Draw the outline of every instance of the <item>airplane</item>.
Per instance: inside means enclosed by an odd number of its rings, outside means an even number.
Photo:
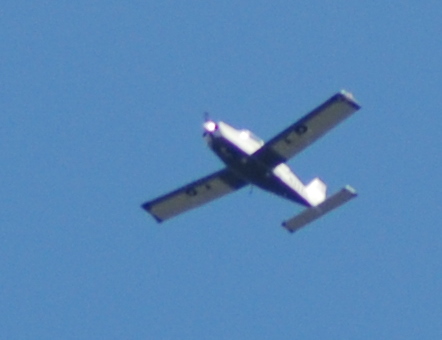
[[[243,129],[236,129],[222,121],[216,122],[207,118],[203,125],[204,132],[203,136],[210,148],[225,164],[224,168],[167,194],[142,204],[142,208],[153,216],[160,223],[168,219],[228,194],[251,184],[262,189],[299,204],[306,208],[301,213],[283,222],[282,226],[291,232],[296,231],[347,202],[357,196],[355,189],[348,185],[336,193],[327,198],[327,185],[317,177],[306,185],[299,179],[286,163],[291,158],[298,154],[338,124],[361,108],[352,94],[343,90],[333,96],[315,109],[274,137],[266,143],[250,131]]]

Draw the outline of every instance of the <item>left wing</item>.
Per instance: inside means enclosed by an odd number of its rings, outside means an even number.
[[[159,223],[184,212],[202,205],[236,190],[241,188],[248,183],[239,178],[228,169],[226,168],[182,187],[170,193],[160,197],[152,201],[147,202],[142,205],[143,209],[150,213]]]
[[[300,152],[327,132],[360,108],[359,104],[353,99],[352,95],[343,90],[332,97],[317,108],[276,136],[268,142],[260,149],[255,152],[254,156],[270,166],[275,166],[286,161]]]

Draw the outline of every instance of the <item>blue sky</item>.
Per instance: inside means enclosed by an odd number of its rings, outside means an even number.
[[[436,339],[442,337],[442,259],[441,203],[442,54],[440,1],[308,1],[183,1],[65,1],[32,3],[5,0],[0,11],[0,161],[1,198],[0,231],[0,334],[3,339],[374,339]],[[354,93],[363,109],[288,164],[305,182],[319,175],[335,191],[347,183],[356,187],[360,197],[293,236],[280,227],[280,223],[300,211],[299,207],[267,193],[246,189],[159,225],[139,207],[141,203],[223,167],[201,138],[203,112],[238,127],[248,128],[266,140],[344,87]]]

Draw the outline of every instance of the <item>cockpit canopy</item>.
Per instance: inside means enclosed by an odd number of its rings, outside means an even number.
[[[240,130],[240,137],[244,139],[251,139],[253,140],[262,146],[263,144],[264,146],[264,141],[258,137],[249,130],[243,129],[244,130]]]

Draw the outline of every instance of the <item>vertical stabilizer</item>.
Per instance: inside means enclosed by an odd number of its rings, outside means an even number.
[[[305,186],[306,199],[312,206],[316,206],[321,203],[326,199],[326,195],[327,187],[325,183],[318,178],[314,178],[309,184]]]

